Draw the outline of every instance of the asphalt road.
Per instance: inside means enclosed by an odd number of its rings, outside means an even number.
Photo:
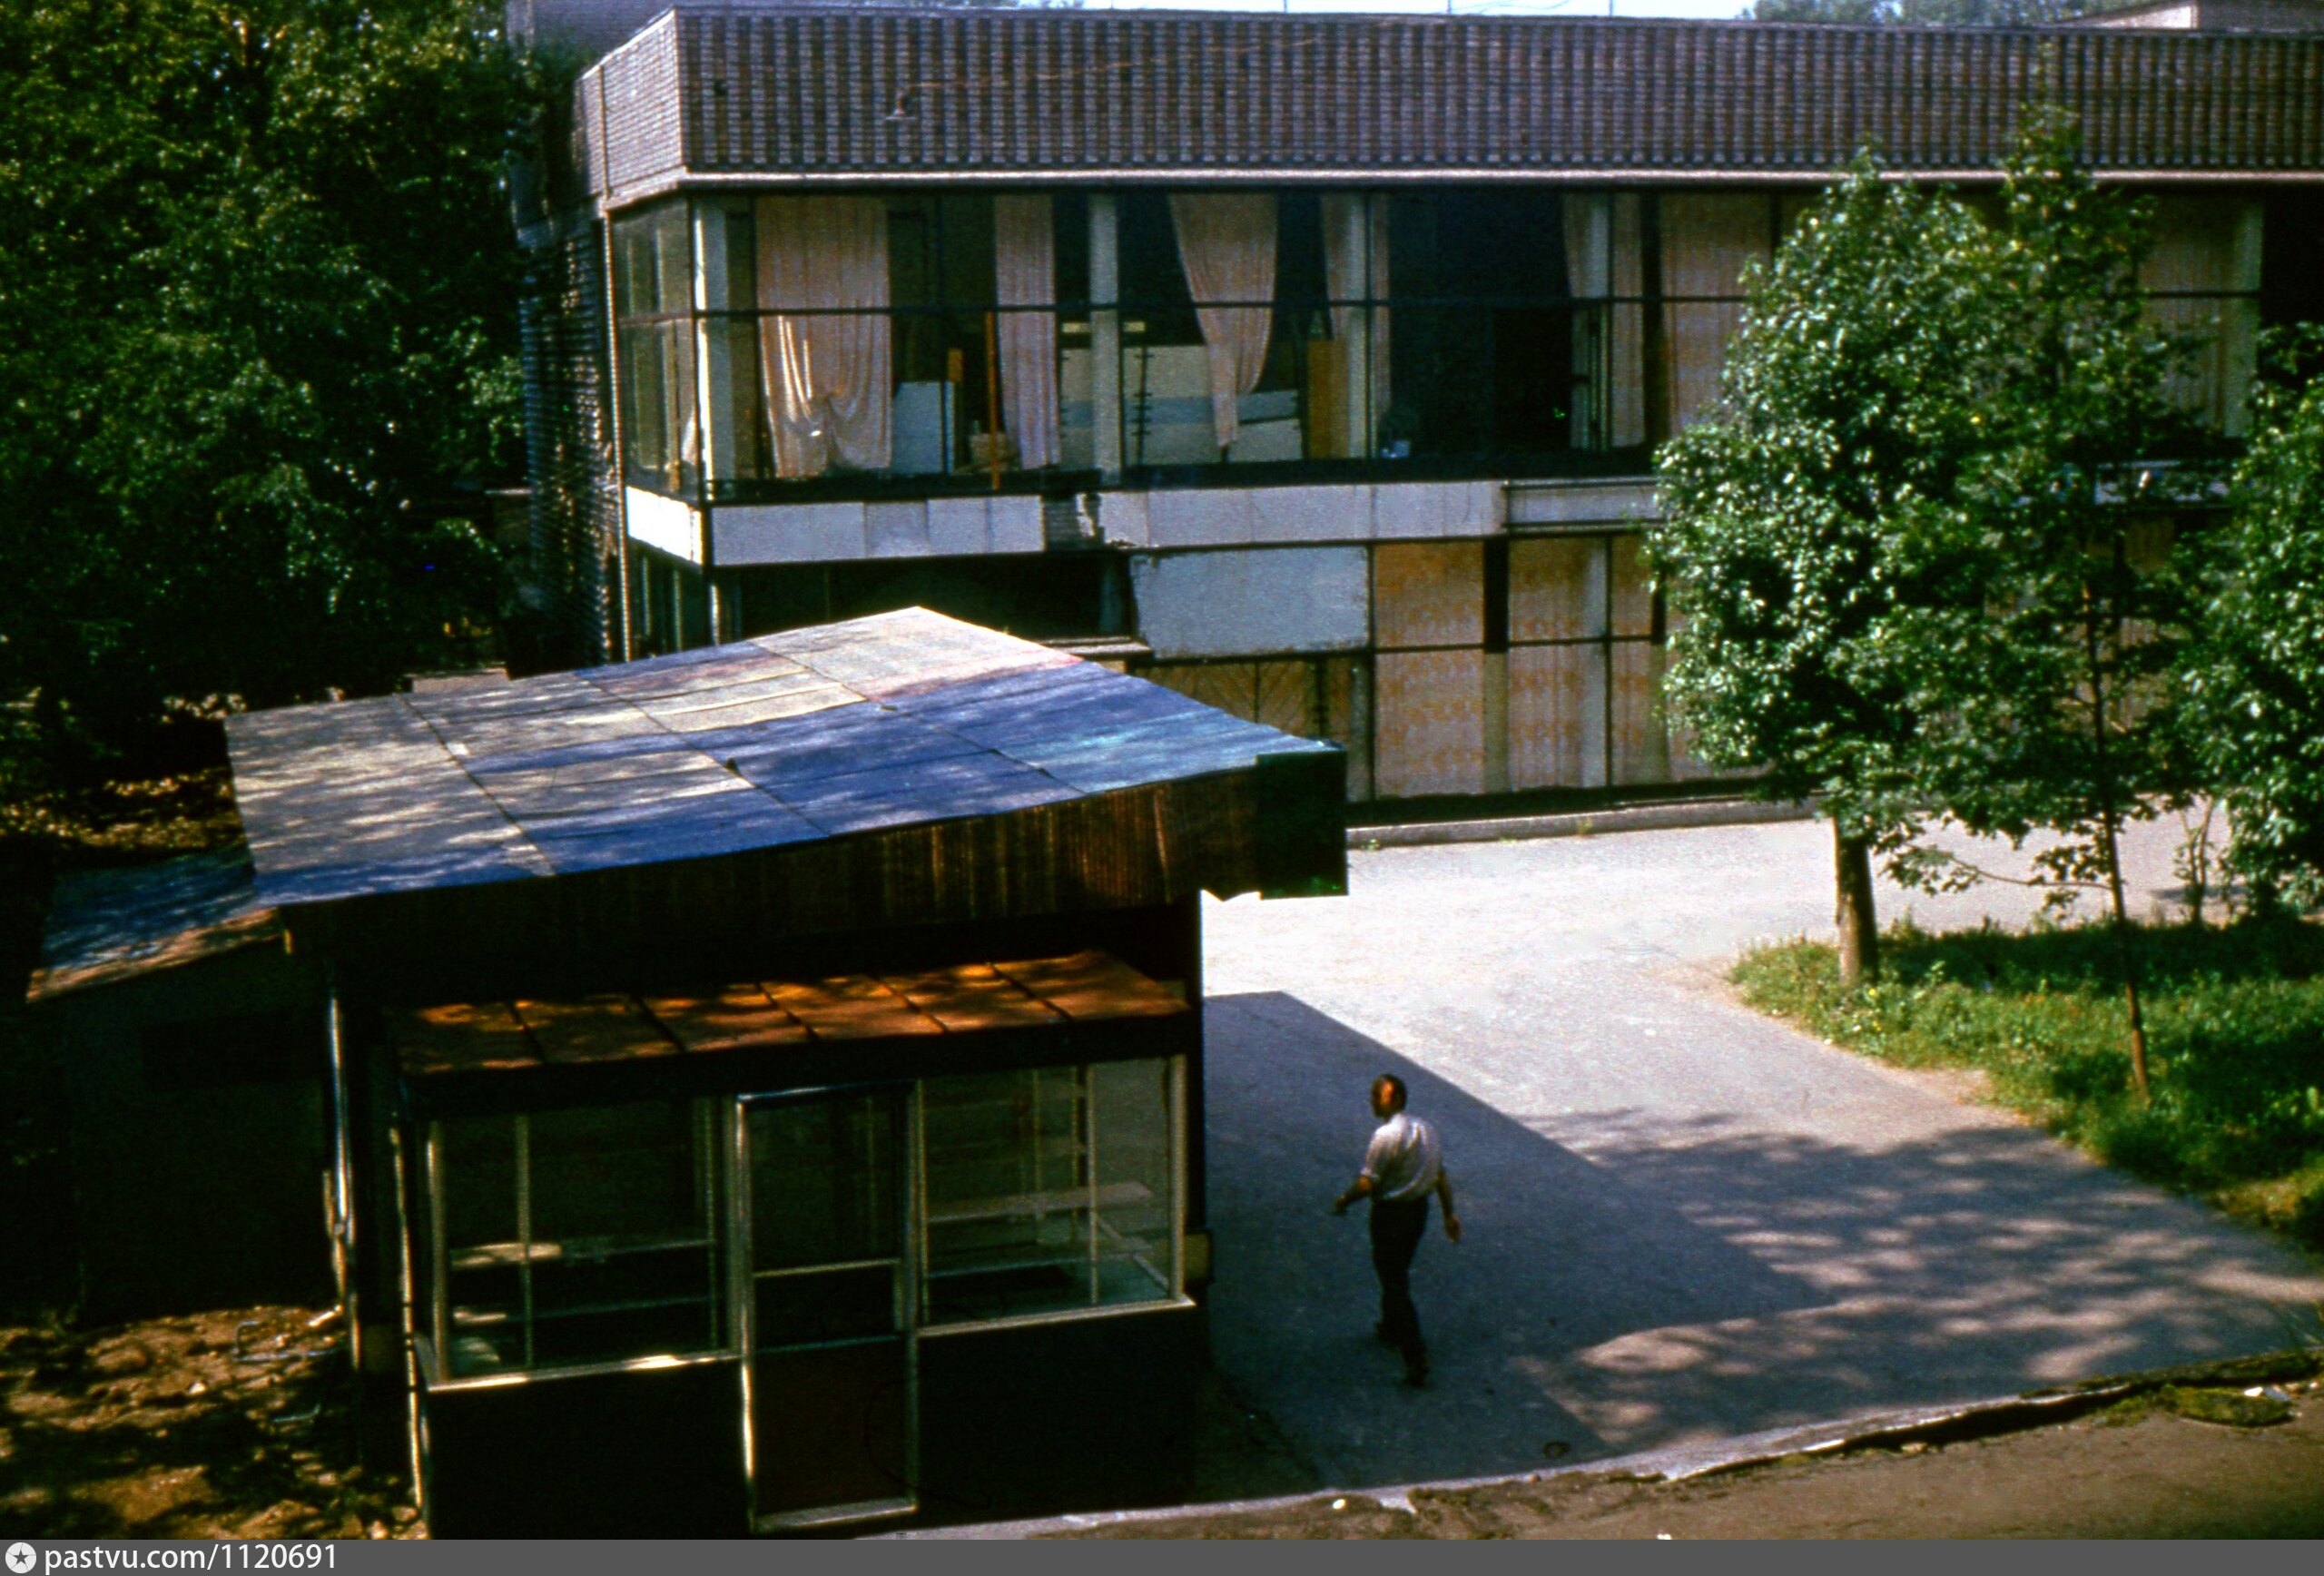
[[[1727,960],[1753,939],[1827,931],[1831,904],[1827,832],[1803,822],[1356,854],[1345,899],[1207,903],[1209,1216],[1216,1236],[1214,1347],[1230,1386],[1271,1422],[1318,1485],[1364,1487],[1498,1473],[1908,1406],[1997,1396],[2043,1384],[2280,1346],[2324,1302],[2324,1279],[2295,1255],[2197,1205],[2125,1180],[1943,1084],[1853,1058],[1735,1006],[1719,982]],[[1370,1131],[1364,1087],[1379,1070],[1400,1071],[1443,1136],[1469,1236],[1457,1247],[1434,1232],[1421,1251],[1414,1285],[1437,1374],[1429,1391],[1403,1390],[1395,1355],[1373,1341],[1374,1294],[1362,1219],[1328,1214]],[[1943,901],[1883,891],[1884,919],[1906,910],[1929,927],[2027,918],[2033,894],[1991,884]],[[2133,850],[2141,906],[2169,901],[2171,835],[2150,832]]]

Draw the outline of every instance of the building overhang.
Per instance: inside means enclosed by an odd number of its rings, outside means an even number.
[[[2106,180],[2308,184],[2324,181],[2324,34],[2197,34],[2135,30],[1876,27],[1598,19],[800,9],[770,7],[668,12],[588,70],[576,87],[564,155],[591,204],[607,211],[674,192],[907,185],[1358,184],[1546,182],[1607,185],[1816,184],[1868,146],[1905,179],[1990,181],[2029,111],[2054,103],[2080,118],[2088,161]]]

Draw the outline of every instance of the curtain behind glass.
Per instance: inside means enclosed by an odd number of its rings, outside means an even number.
[[[1015,444],[1020,466],[1036,468],[1058,464],[1059,417],[1057,376],[1057,320],[1054,311],[1002,310],[998,317],[997,334],[1004,425]],[[1052,305],[1055,295],[1055,251],[1051,199],[1046,196],[1000,196],[994,205],[995,268],[998,302],[1001,308]]]
[[[1765,195],[1713,193],[1669,193],[1661,199],[1663,289],[1668,297],[1740,297],[1740,275],[1747,262],[1770,255],[1773,214]],[[1716,402],[1727,342],[1739,326],[1744,310],[1740,300],[1685,301],[1674,299],[1668,309],[1672,430],[1687,425]]]
[[[1601,305],[1579,309],[1592,325],[1602,360],[1576,370],[1589,377],[1590,395],[1602,417],[1604,445],[1614,448],[1645,442],[1642,309],[1636,302],[1642,291],[1639,198],[1631,194],[1568,193],[1562,203],[1570,293],[1579,302],[1602,301]],[[1578,350],[1584,338],[1577,332]]]
[[[1207,351],[1216,439],[1222,449],[1232,445],[1239,427],[1238,399],[1256,389],[1263,371],[1273,316],[1276,239],[1275,200],[1272,194],[1172,193],[1169,199],[1181,260]]]
[[[2170,331],[2189,335],[2194,340],[2191,364],[2170,379],[2166,391],[2171,401],[2216,430],[2239,436],[2248,426],[2248,391],[2256,369],[2258,302],[2246,294],[2258,289],[2260,227],[2258,205],[2240,199],[2167,193],[2156,202],[2153,247],[2138,281],[2145,291],[2163,292],[2206,292],[2199,295],[2167,294],[2145,302],[2147,319]]]
[[[762,377],[778,478],[820,477],[834,465],[855,470],[885,470],[891,464],[891,371],[887,214],[881,199],[856,197],[769,197],[757,202],[758,305],[773,314],[817,312],[813,315],[772,315],[762,320]]]
[[[1389,311],[1384,304],[1368,309],[1350,303],[1364,299],[1384,302],[1389,292],[1390,258],[1386,205],[1361,193],[1325,193],[1321,200],[1326,289],[1332,299],[1331,324],[1333,339],[1343,348],[1339,390],[1346,409],[1344,427],[1349,458],[1363,458],[1374,451],[1373,430],[1380,414],[1386,409],[1390,394]]]

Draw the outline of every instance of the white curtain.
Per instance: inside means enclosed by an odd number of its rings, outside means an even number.
[[[778,478],[821,476],[834,465],[856,470],[886,470],[891,462],[891,376],[889,267],[885,203],[875,197],[769,197],[757,202],[758,305],[767,313],[761,325],[762,377]]]
[[[1054,311],[1003,311],[998,315],[997,338],[1004,426],[1013,439],[1019,465],[1029,469],[1059,463],[1059,408],[1057,378],[1057,320]],[[1000,306],[1052,306],[1056,295],[1052,200],[1046,196],[1000,196],[994,202],[996,295]]]
[[[1774,215],[1764,194],[1669,193],[1662,198],[1663,291],[1667,297],[1739,297],[1741,273],[1748,261],[1770,255]],[[1742,321],[1743,304],[1738,300],[1710,301],[1673,300],[1667,310],[1671,429],[1675,431],[1708,411],[1716,401],[1727,343]]]
[[[1602,412],[1605,443],[1613,448],[1635,446],[1645,441],[1642,309],[1636,301],[1642,289],[1639,199],[1634,194],[1568,193],[1561,202],[1570,292],[1579,301],[1617,297],[1593,310],[1603,355],[1575,369],[1589,379],[1590,395]],[[1577,335],[1578,351],[1585,341]]]
[[[2258,303],[2249,293],[2258,289],[2261,231],[2259,206],[2242,199],[2168,193],[2156,202],[2153,249],[2144,264],[2138,282],[2147,291],[2165,293],[2144,303],[2150,322],[2193,339],[2193,361],[2168,380],[2167,397],[2198,419],[2229,435],[2240,435],[2248,426],[2248,389],[2256,370]]]
[[[1390,399],[1389,312],[1384,304],[1367,309],[1346,303],[1360,297],[1384,302],[1388,295],[1390,262],[1386,203],[1362,193],[1326,193],[1321,199],[1327,291],[1335,303],[1331,310],[1332,335],[1342,349],[1347,453],[1353,458],[1367,458],[1374,448],[1372,437]]]
[[[1224,302],[1273,303],[1276,247],[1276,202],[1272,194],[1172,193],[1170,202],[1181,260],[1207,350],[1216,438],[1222,450],[1232,444],[1238,429],[1238,398],[1256,389],[1264,367],[1273,313],[1271,304],[1218,305]]]

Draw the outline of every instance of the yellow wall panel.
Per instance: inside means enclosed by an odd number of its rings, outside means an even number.
[[[1510,636],[1514,642],[1595,638],[1604,634],[1606,602],[1606,539],[1595,537],[1573,537],[1513,540],[1510,551]]]
[[[1604,647],[1589,645],[1517,647],[1509,652],[1509,786],[1518,790],[1550,787],[1581,788],[1603,786],[1606,779],[1605,733],[1606,681]]]
[[[1476,541],[1383,544],[1374,550],[1375,643],[1382,648],[1480,645],[1483,637],[1483,545]]]
[[[1243,663],[1210,663],[1156,665],[1144,671],[1141,676],[1246,721],[1256,719],[1256,665]]]
[[[1264,662],[1256,665],[1256,710],[1254,721],[1304,737],[1320,737],[1324,720],[1315,715],[1312,663],[1304,661]]]
[[[1612,633],[1618,636],[1651,635],[1653,620],[1653,598],[1650,568],[1645,556],[1643,537],[1635,533],[1615,537],[1610,544],[1611,607]]]
[[[1643,641],[1617,643],[1611,646],[1611,767],[1613,783],[1623,785],[1666,783],[1671,780],[1669,750],[1659,706],[1663,653],[1660,648]]]
[[[1485,754],[1482,652],[1471,650],[1380,655],[1376,660],[1375,786],[1383,797],[1482,793],[1484,787]]]

